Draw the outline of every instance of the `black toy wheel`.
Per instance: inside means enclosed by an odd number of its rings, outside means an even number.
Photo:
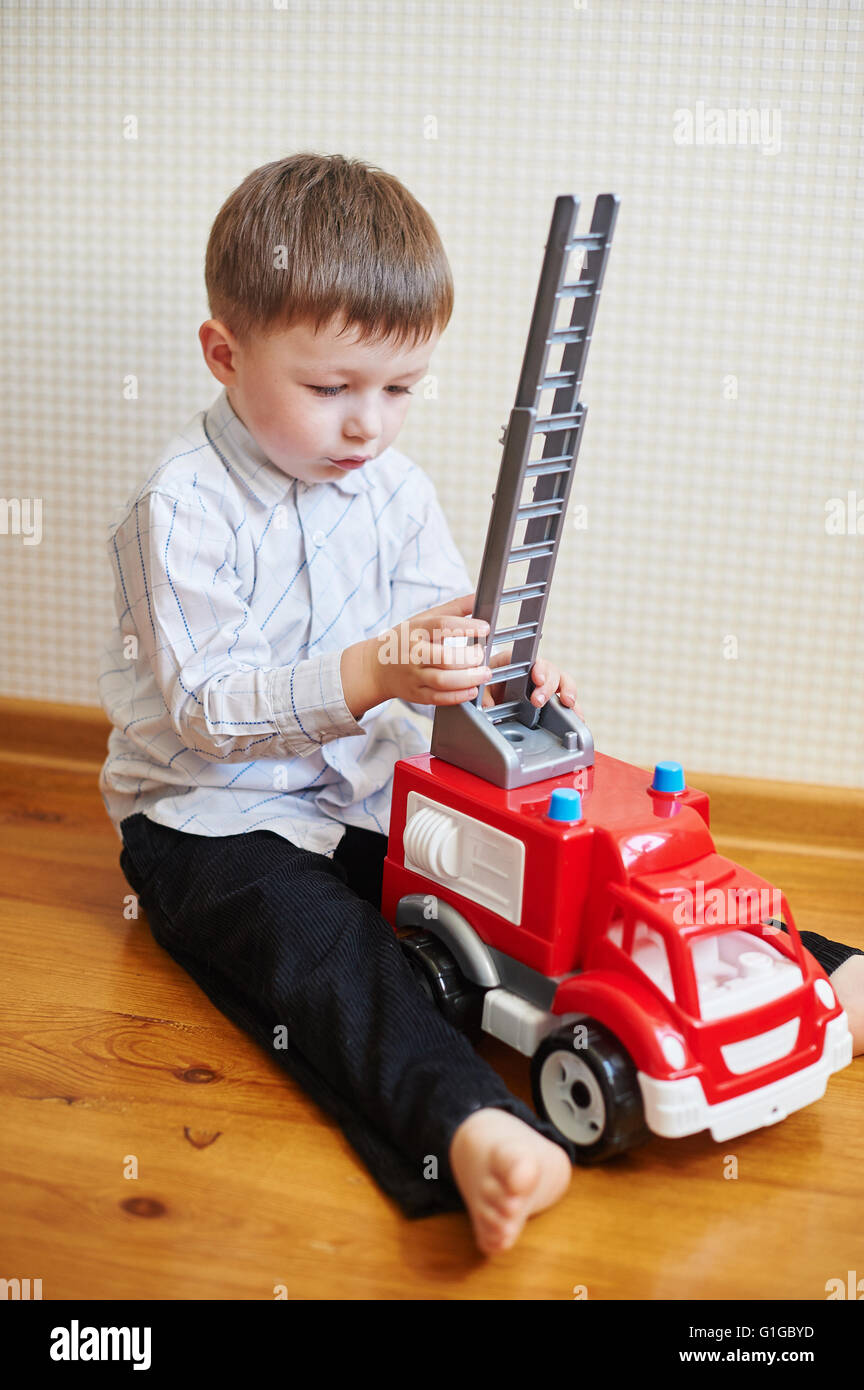
[[[484,990],[466,979],[452,954],[439,940],[428,932],[410,932],[400,938],[400,944],[408,963],[425,994],[451,1024],[467,1035],[472,1042],[478,1042],[482,1033],[481,1027]]]
[[[651,1133],[645,1123],[643,1102],[634,1063],[617,1038],[606,1027],[587,1017],[561,1027],[545,1037],[532,1058],[531,1075],[534,1104],[540,1116],[548,1121],[574,1145],[578,1163],[589,1164],[604,1161],[649,1139]]]

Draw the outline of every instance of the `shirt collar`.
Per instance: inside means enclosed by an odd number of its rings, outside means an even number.
[[[369,490],[373,484],[366,474],[369,465],[361,469],[344,472],[340,477],[320,483],[309,484],[285,473],[273,463],[235,412],[227,395],[227,391],[224,387],[219,396],[206,412],[204,419],[205,434],[217,455],[233,476],[237,477],[250,493],[270,506],[280,502],[294,483],[301,490],[322,486],[333,486],[344,492],[353,494]]]

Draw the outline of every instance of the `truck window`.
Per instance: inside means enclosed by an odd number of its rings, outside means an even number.
[[[674,1000],[674,990],[666,945],[660,933],[641,920],[636,922],[629,955],[638,968],[652,980],[669,999]],[[619,948],[623,946],[623,922],[620,918],[610,924],[607,935]]]

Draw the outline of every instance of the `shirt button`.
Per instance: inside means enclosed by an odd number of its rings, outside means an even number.
[[[326,542],[326,534],[321,530],[316,530],[312,536],[312,540],[315,546],[320,547]]]

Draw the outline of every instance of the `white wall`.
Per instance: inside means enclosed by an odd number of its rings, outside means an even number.
[[[577,675],[582,703],[600,750],[646,764],[671,756],[698,770],[847,785],[864,781],[861,693],[864,670],[864,490],[861,364],[864,359],[861,0],[614,3],[555,0],[352,0],[180,3],[5,4],[2,14],[5,86],[3,197],[3,498],[42,498],[42,540],[0,533],[0,694],[95,704],[96,662],[113,613],[103,535],[107,515],[145,474],[155,450],[219,389],[202,362],[196,331],[207,314],[202,265],[209,226],[226,195],[253,167],[295,151],[341,152],[371,160],[400,176],[435,217],[454,268],[457,310],[432,363],[438,398],[417,401],[398,444],[432,474],[471,572],[478,568],[500,455],[497,441],[512,404],[553,200],[561,191],[582,194],[586,223],[596,192],[615,191],[623,200],[582,395],[590,408],[571,504],[587,503],[587,529],[567,526],[541,650]],[[765,121],[755,142],[698,144],[700,110],[708,108],[706,130],[733,136],[709,112],[754,107]],[[828,533],[825,507],[852,492],[861,528]],[[683,108],[694,114],[694,143],[676,143],[684,128]],[[123,379],[138,377],[139,399],[124,400]]]

